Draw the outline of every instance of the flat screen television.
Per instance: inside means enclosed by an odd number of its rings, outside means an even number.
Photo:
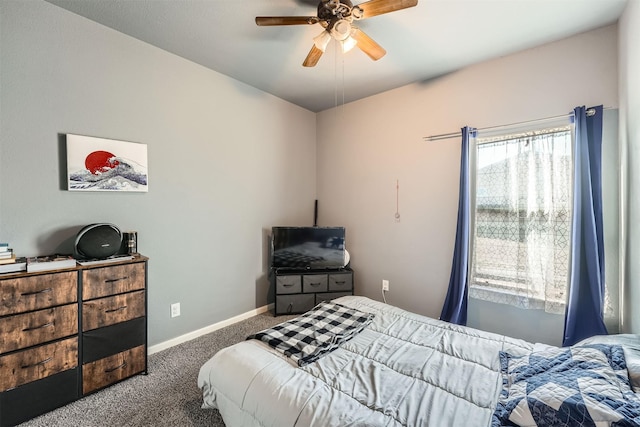
[[[345,227],[272,227],[272,268],[281,269],[339,269],[345,267]]]

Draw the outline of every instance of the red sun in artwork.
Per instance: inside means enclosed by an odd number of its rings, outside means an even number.
[[[85,166],[87,170],[94,174],[102,173],[117,166],[119,163],[116,159],[112,162],[108,161],[116,156],[110,152],[104,151],[94,151],[87,156],[85,160]]]

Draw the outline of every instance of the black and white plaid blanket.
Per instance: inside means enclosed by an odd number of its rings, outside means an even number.
[[[317,360],[324,355],[334,350],[363,330],[373,319],[374,315],[358,311],[333,302],[321,302],[312,310],[298,317],[252,335],[246,338],[260,340],[289,357],[301,367]]]

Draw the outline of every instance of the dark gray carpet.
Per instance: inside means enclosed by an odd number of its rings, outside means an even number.
[[[275,317],[270,313],[265,313],[149,356],[148,375],[138,375],[63,407],[21,424],[21,427],[69,427],[74,426],[91,427],[114,426],[198,426],[221,427],[226,426],[217,410],[201,409],[202,399],[200,390],[197,386],[197,377],[200,367],[220,349],[241,341],[251,334],[289,319],[295,316],[283,316]]]

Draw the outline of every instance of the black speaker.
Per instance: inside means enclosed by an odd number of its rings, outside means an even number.
[[[90,259],[104,259],[114,255],[120,250],[122,242],[122,234],[118,227],[112,224],[105,223],[89,224],[82,228],[78,233],[75,240],[74,250],[76,257]]]

